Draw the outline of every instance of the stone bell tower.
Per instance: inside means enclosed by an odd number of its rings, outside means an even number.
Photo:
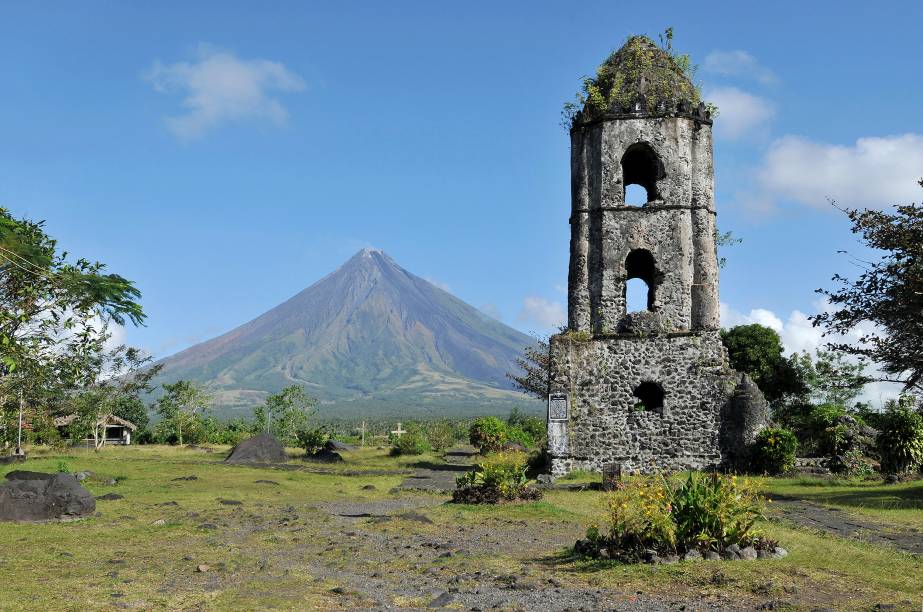
[[[632,37],[600,67],[586,106],[574,117],[571,132],[572,207],[568,296],[568,331],[551,338],[551,390],[548,429],[553,474],[562,474],[576,468],[595,469],[616,462],[626,471],[700,469],[739,460],[742,450],[767,419],[765,402],[745,402],[746,415],[729,413],[742,403],[732,401],[739,378],[729,367],[720,336],[711,117],[688,78],[671,56],[645,37]],[[646,304],[630,313],[625,289],[633,278],[646,285]],[[647,192],[646,202],[636,205],[626,204],[626,192],[632,184]]]

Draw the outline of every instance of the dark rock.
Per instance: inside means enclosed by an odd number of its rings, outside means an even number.
[[[178,477],[171,480],[175,481],[195,481],[199,478],[195,475],[189,475],[188,476]]]
[[[96,510],[96,502],[92,494],[80,485],[75,477],[69,474],[50,474],[17,470],[6,474],[7,482],[0,485],[0,520],[27,521],[45,520],[66,517],[88,516]]]
[[[440,608],[444,607],[448,605],[454,600],[454,596],[448,592],[444,592],[428,604],[428,608]]]
[[[343,451],[348,452],[357,450],[354,446],[349,445],[334,439],[330,439],[325,443],[324,448],[331,451]]]
[[[255,481],[255,483],[260,484],[266,484],[279,486],[279,483],[275,481],[263,479],[260,479]]]
[[[369,485],[364,485],[362,488],[362,490],[366,490],[371,491],[377,490],[378,489],[374,486],[376,485],[367,484]]]
[[[74,475],[78,482],[81,482],[85,480],[94,476],[94,472],[87,470],[85,471],[76,472]]]
[[[96,500],[111,501],[119,500],[125,497],[121,495],[116,493],[111,492],[106,494],[99,496],[95,498]]]
[[[739,557],[744,560],[753,560],[757,559],[757,552],[755,548],[751,546],[747,546],[739,551]]]
[[[202,529],[213,530],[218,528],[218,526],[212,523],[202,523],[202,524],[198,526]]]
[[[741,550],[739,546],[735,544],[731,544],[723,550],[722,557],[725,559],[732,560],[739,559]]]
[[[231,451],[225,461],[231,463],[274,463],[285,462],[288,458],[282,445],[273,435],[263,432],[237,444]]]
[[[242,502],[238,500],[228,499],[218,499],[219,503],[223,505],[235,506],[239,506],[242,505]]]
[[[14,463],[24,462],[26,457],[23,455],[8,455],[10,456],[0,457],[0,465],[6,465]]]
[[[322,448],[321,450],[305,457],[308,460],[328,463],[341,462],[343,461],[342,456],[338,453],[327,448]]]
[[[172,501],[169,501],[157,504],[159,506],[165,507],[174,506],[178,506],[178,502],[170,500]]]
[[[693,549],[686,552],[683,558],[684,561],[699,561],[703,559],[703,555],[697,550]]]
[[[714,551],[709,550],[705,552],[704,557],[706,560],[713,561],[721,560],[721,555]]]
[[[405,512],[398,515],[399,518],[406,520],[418,522],[426,524],[433,524],[433,521],[425,515],[412,511],[408,511],[410,512]]]

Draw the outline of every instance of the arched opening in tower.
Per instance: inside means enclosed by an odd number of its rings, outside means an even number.
[[[656,268],[653,255],[647,249],[635,249],[630,252],[625,263],[626,273],[625,296],[627,312],[636,312],[646,310],[654,310],[656,288],[655,286]]]
[[[642,205],[652,201],[658,199],[657,182],[664,177],[664,170],[662,162],[652,148],[646,143],[639,143],[629,146],[621,160],[624,190],[624,201],[626,205]]]
[[[635,411],[662,412],[664,404],[664,393],[663,389],[658,383],[650,381],[646,381],[637,386],[632,393],[637,400],[634,406]]]

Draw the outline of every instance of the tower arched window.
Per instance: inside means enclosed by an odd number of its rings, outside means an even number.
[[[628,148],[622,158],[621,163],[624,189],[624,202],[629,205],[642,205],[652,201],[658,199],[657,182],[665,176],[663,165],[656,153],[647,143],[637,143]]]
[[[647,249],[635,249],[630,252],[625,261],[626,277],[625,295],[627,312],[634,312],[654,309],[656,289],[655,282],[657,272],[653,255]]]

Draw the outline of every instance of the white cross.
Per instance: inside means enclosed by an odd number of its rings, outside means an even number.
[[[402,423],[398,422],[396,430],[391,430],[393,431],[389,432],[399,437],[405,433],[407,433],[406,431],[401,428],[401,424]]]

